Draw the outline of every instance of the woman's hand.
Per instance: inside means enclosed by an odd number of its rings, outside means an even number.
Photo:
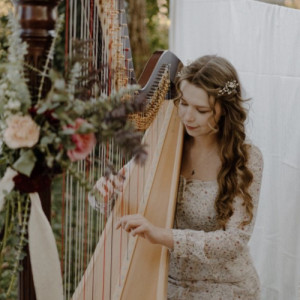
[[[148,240],[150,243],[163,245],[173,250],[173,237],[172,230],[168,229],[160,228],[155,226],[145,218],[142,215],[136,214],[132,215],[127,215],[122,217],[116,225],[116,229],[121,228],[128,232],[133,236],[139,236]]]
[[[122,193],[123,189],[123,185],[126,178],[128,171],[126,167],[125,169],[125,165],[116,175],[110,174],[109,177],[101,176],[96,183],[94,188],[96,188],[100,194],[104,197],[109,197],[109,198],[114,194],[120,195]]]
[[[103,176],[99,178],[93,188],[93,191],[88,193],[88,199],[90,206],[104,214],[106,210],[111,210],[113,206],[105,205],[109,203],[112,204],[114,200],[113,197],[122,194],[124,182],[128,173],[129,165],[125,165],[116,175],[111,174],[107,177]]]

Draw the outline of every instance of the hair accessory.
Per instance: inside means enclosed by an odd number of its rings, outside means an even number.
[[[179,72],[177,72],[176,76],[179,77],[181,77],[182,73],[180,70]]]
[[[235,80],[231,80],[233,81],[228,81],[225,85],[220,91],[219,89],[218,95],[222,96],[223,95],[225,94],[230,95],[237,92],[237,90],[236,90],[239,85],[237,81]]]

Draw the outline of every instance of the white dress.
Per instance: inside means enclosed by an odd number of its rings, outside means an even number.
[[[258,276],[252,262],[247,245],[253,230],[258,203],[262,174],[263,162],[260,150],[251,144],[249,152],[248,168],[252,171],[254,178],[249,190],[253,200],[253,218],[250,224],[241,229],[239,225],[248,217],[242,204],[243,200],[239,197],[234,198],[234,212],[227,225],[225,231],[217,229],[216,215],[214,203],[218,190],[217,181],[185,180],[181,175],[178,193],[175,223],[173,231],[174,241],[174,248],[171,252],[170,256],[168,290],[168,299],[173,300],[177,299],[190,300],[198,299],[205,300],[260,299],[260,285]]]

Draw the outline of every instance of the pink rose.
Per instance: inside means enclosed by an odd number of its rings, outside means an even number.
[[[96,139],[94,134],[93,133],[81,134],[76,133],[72,135],[72,140],[76,146],[75,149],[70,150],[66,151],[68,156],[72,162],[79,160],[85,159],[87,156],[91,151],[95,145],[96,143]],[[86,122],[86,121],[80,118],[77,118],[74,126],[68,126],[75,129],[76,130],[78,130],[82,124]]]
[[[31,117],[27,115],[28,116],[13,115],[6,120],[7,126],[4,133],[4,141],[9,148],[15,149],[25,147],[32,147],[38,142],[40,133],[40,127],[35,123]]]

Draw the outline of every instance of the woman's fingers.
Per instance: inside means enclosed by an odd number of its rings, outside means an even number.
[[[122,222],[118,221],[115,226],[116,229],[119,229],[121,227],[121,223]]]
[[[152,243],[156,243],[157,241],[156,237],[157,233],[157,228],[150,223],[147,219],[142,216],[138,214],[134,215],[131,215],[123,216],[116,225],[116,229],[121,228],[126,231],[130,233],[133,236],[139,236],[145,238],[150,242]]]
[[[173,250],[174,244],[173,235],[172,230],[163,228],[157,227],[150,222],[142,216],[138,214],[134,215],[127,215],[120,218],[120,219],[116,224],[116,229],[121,228],[127,231],[133,236],[138,236],[142,237],[146,239],[151,243],[156,244],[160,244],[169,248]]]
[[[116,229],[120,228],[121,226],[125,231],[129,232],[134,229],[146,224],[148,222],[145,218],[140,215],[128,215],[121,217],[121,218],[116,225]]]
[[[123,228],[121,229],[125,229],[125,227],[128,221],[128,216],[123,216],[125,217],[121,217],[121,219],[117,222],[116,227],[116,229]]]
[[[131,232],[132,236],[134,236],[138,235],[143,237],[144,239],[145,237],[145,232],[146,230],[144,226],[142,225],[138,227],[137,227],[133,230]]]

